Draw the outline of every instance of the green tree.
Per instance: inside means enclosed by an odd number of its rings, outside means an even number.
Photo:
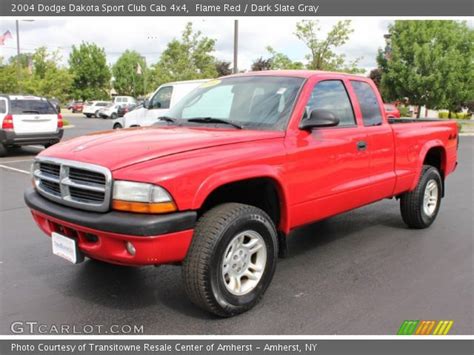
[[[252,71],[261,71],[268,70],[272,69],[272,62],[271,58],[265,59],[262,57],[261,57],[253,61],[251,68]]]
[[[167,47],[162,54],[158,62],[153,66],[153,80],[156,85],[171,81],[196,79],[217,77],[216,65],[215,67],[216,60],[212,54],[214,52],[216,40],[203,36],[200,31],[194,32],[192,28],[192,24],[188,23],[183,32],[180,40],[174,39],[168,43]]]
[[[106,57],[104,49],[99,47],[95,44],[91,43],[82,43],[79,47],[73,46],[69,59],[70,70],[73,75],[73,93],[74,97],[82,100],[99,99],[104,99],[109,97],[109,93],[111,74],[106,61]]]
[[[31,93],[39,96],[43,96],[51,98],[56,98],[63,101],[71,97],[72,81],[73,80],[72,75],[69,70],[59,65],[61,58],[58,52],[48,52],[46,47],[39,47],[33,54],[31,58],[31,72],[29,68],[27,75],[22,75],[22,87],[25,92]]]
[[[19,86],[17,72],[17,68],[15,63],[3,63],[3,58],[0,58],[0,93],[19,93]],[[26,69],[22,69],[22,74],[26,74]]]
[[[360,58],[348,63],[344,54],[337,54],[335,50],[345,44],[349,39],[352,32],[350,20],[338,21],[324,38],[320,38],[320,28],[319,21],[307,20],[303,20],[297,23],[295,35],[307,46],[310,52],[305,58],[308,60],[307,69],[318,70],[341,71],[353,73],[360,73],[365,71],[357,67]]]
[[[389,57],[385,59],[380,50],[377,60],[383,72],[381,86],[385,97],[392,100],[407,97],[411,105],[424,106],[431,109],[446,108],[450,110],[456,110],[461,104],[474,97],[474,45],[474,31],[463,22],[449,20],[430,20],[418,21],[397,21],[388,28],[391,36],[391,52]]]
[[[266,49],[270,56],[271,69],[284,69],[288,70],[297,69],[303,69],[305,65],[301,62],[296,61],[292,61],[288,56],[275,50],[270,46],[267,46]]]
[[[230,66],[231,64],[231,62],[221,60],[217,60],[215,64],[217,74],[219,77],[222,76],[226,76],[232,74],[232,70]]]
[[[127,50],[120,57],[112,68],[112,72],[114,79],[113,86],[119,95],[128,95],[137,97],[145,94],[145,79],[148,70],[144,59],[138,52]]]

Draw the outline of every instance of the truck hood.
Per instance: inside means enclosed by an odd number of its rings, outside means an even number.
[[[269,131],[222,129],[211,129],[191,127],[158,127],[148,127],[96,132],[88,135],[61,142],[41,152],[39,156],[60,158],[94,164],[106,167],[113,171],[127,166],[162,157],[194,150],[230,144],[283,137],[285,132],[279,131]]]

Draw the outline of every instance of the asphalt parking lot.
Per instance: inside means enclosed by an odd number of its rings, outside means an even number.
[[[398,202],[386,200],[295,231],[290,237],[290,256],[279,261],[275,277],[262,302],[250,312],[230,319],[215,318],[192,305],[185,295],[179,266],[131,268],[108,265],[88,260],[78,265],[72,265],[52,254],[50,241],[35,225],[23,201],[23,190],[30,185],[29,168],[32,158],[42,149],[38,147],[23,148],[0,160],[1,203],[0,292],[0,334],[11,334],[11,324],[16,321],[31,321],[49,325],[67,324],[80,326],[88,324],[112,325],[116,324],[143,325],[145,334],[340,334],[395,334],[403,320],[454,320],[451,334],[474,334],[473,307],[473,247],[474,137],[461,137],[459,168],[447,181],[447,191],[437,221],[428,230],[408,230],[401,220]],[[79,115],[64,116],[76,127],[66,130],[64,137],[68,138],[111,127],[111,120],[84,119]]]

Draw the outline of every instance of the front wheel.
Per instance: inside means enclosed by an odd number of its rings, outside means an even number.
[[[421,229],[429,227],[434,221],[439,211],[441,201],[443,184],[441,176],[438,170],[435,167],[424,165],[422,171],[420,178],[415,190],[402,195],[400,201],[400,206],[402,218],[407,225],[411,228]]]
[[[228,317],[242,313],[252,308],[258,303],[272,280],[276,268],[277,254],[277,234],[274,224],[265,212],[253,206],[235,203],[227,203],[218,206],[205,213],[198,221],[190,248],[183,264],[183,275],[186,292],[193,303],[210,312],[222,317]]]
[[[113,129],[121,129],[122,127],[123,126],[119,123],[115,123],[113,127]]]

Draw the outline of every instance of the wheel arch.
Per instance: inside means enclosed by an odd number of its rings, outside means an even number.
[[[444,196],[444,183],[446,174],[447,154],[446,150],[444,146],[441,141],[437,140],[428,143],[423,147],[420,153],[416,177],[412,186],[411,190],[415,189],[418,182],[421,176],[422,171],[424,165],[429,165],[435,167],[439,172],[441,176],[442,180],[442,196]]]
[[[260,167],[253,166],[244,168],[238,168],[212,175],[202,183],[197,192],[193,201],[193,209],[198,211],[199,215],[220,203],[231,202],[243,203],[255,206],[265,211],[272,219],[278,231],[279,237],[280,251],[286,253],[286,235],[289,231],[289,217],[287,207],[287,194],[284,186],[281,182],[279,175],[272,167]]]

